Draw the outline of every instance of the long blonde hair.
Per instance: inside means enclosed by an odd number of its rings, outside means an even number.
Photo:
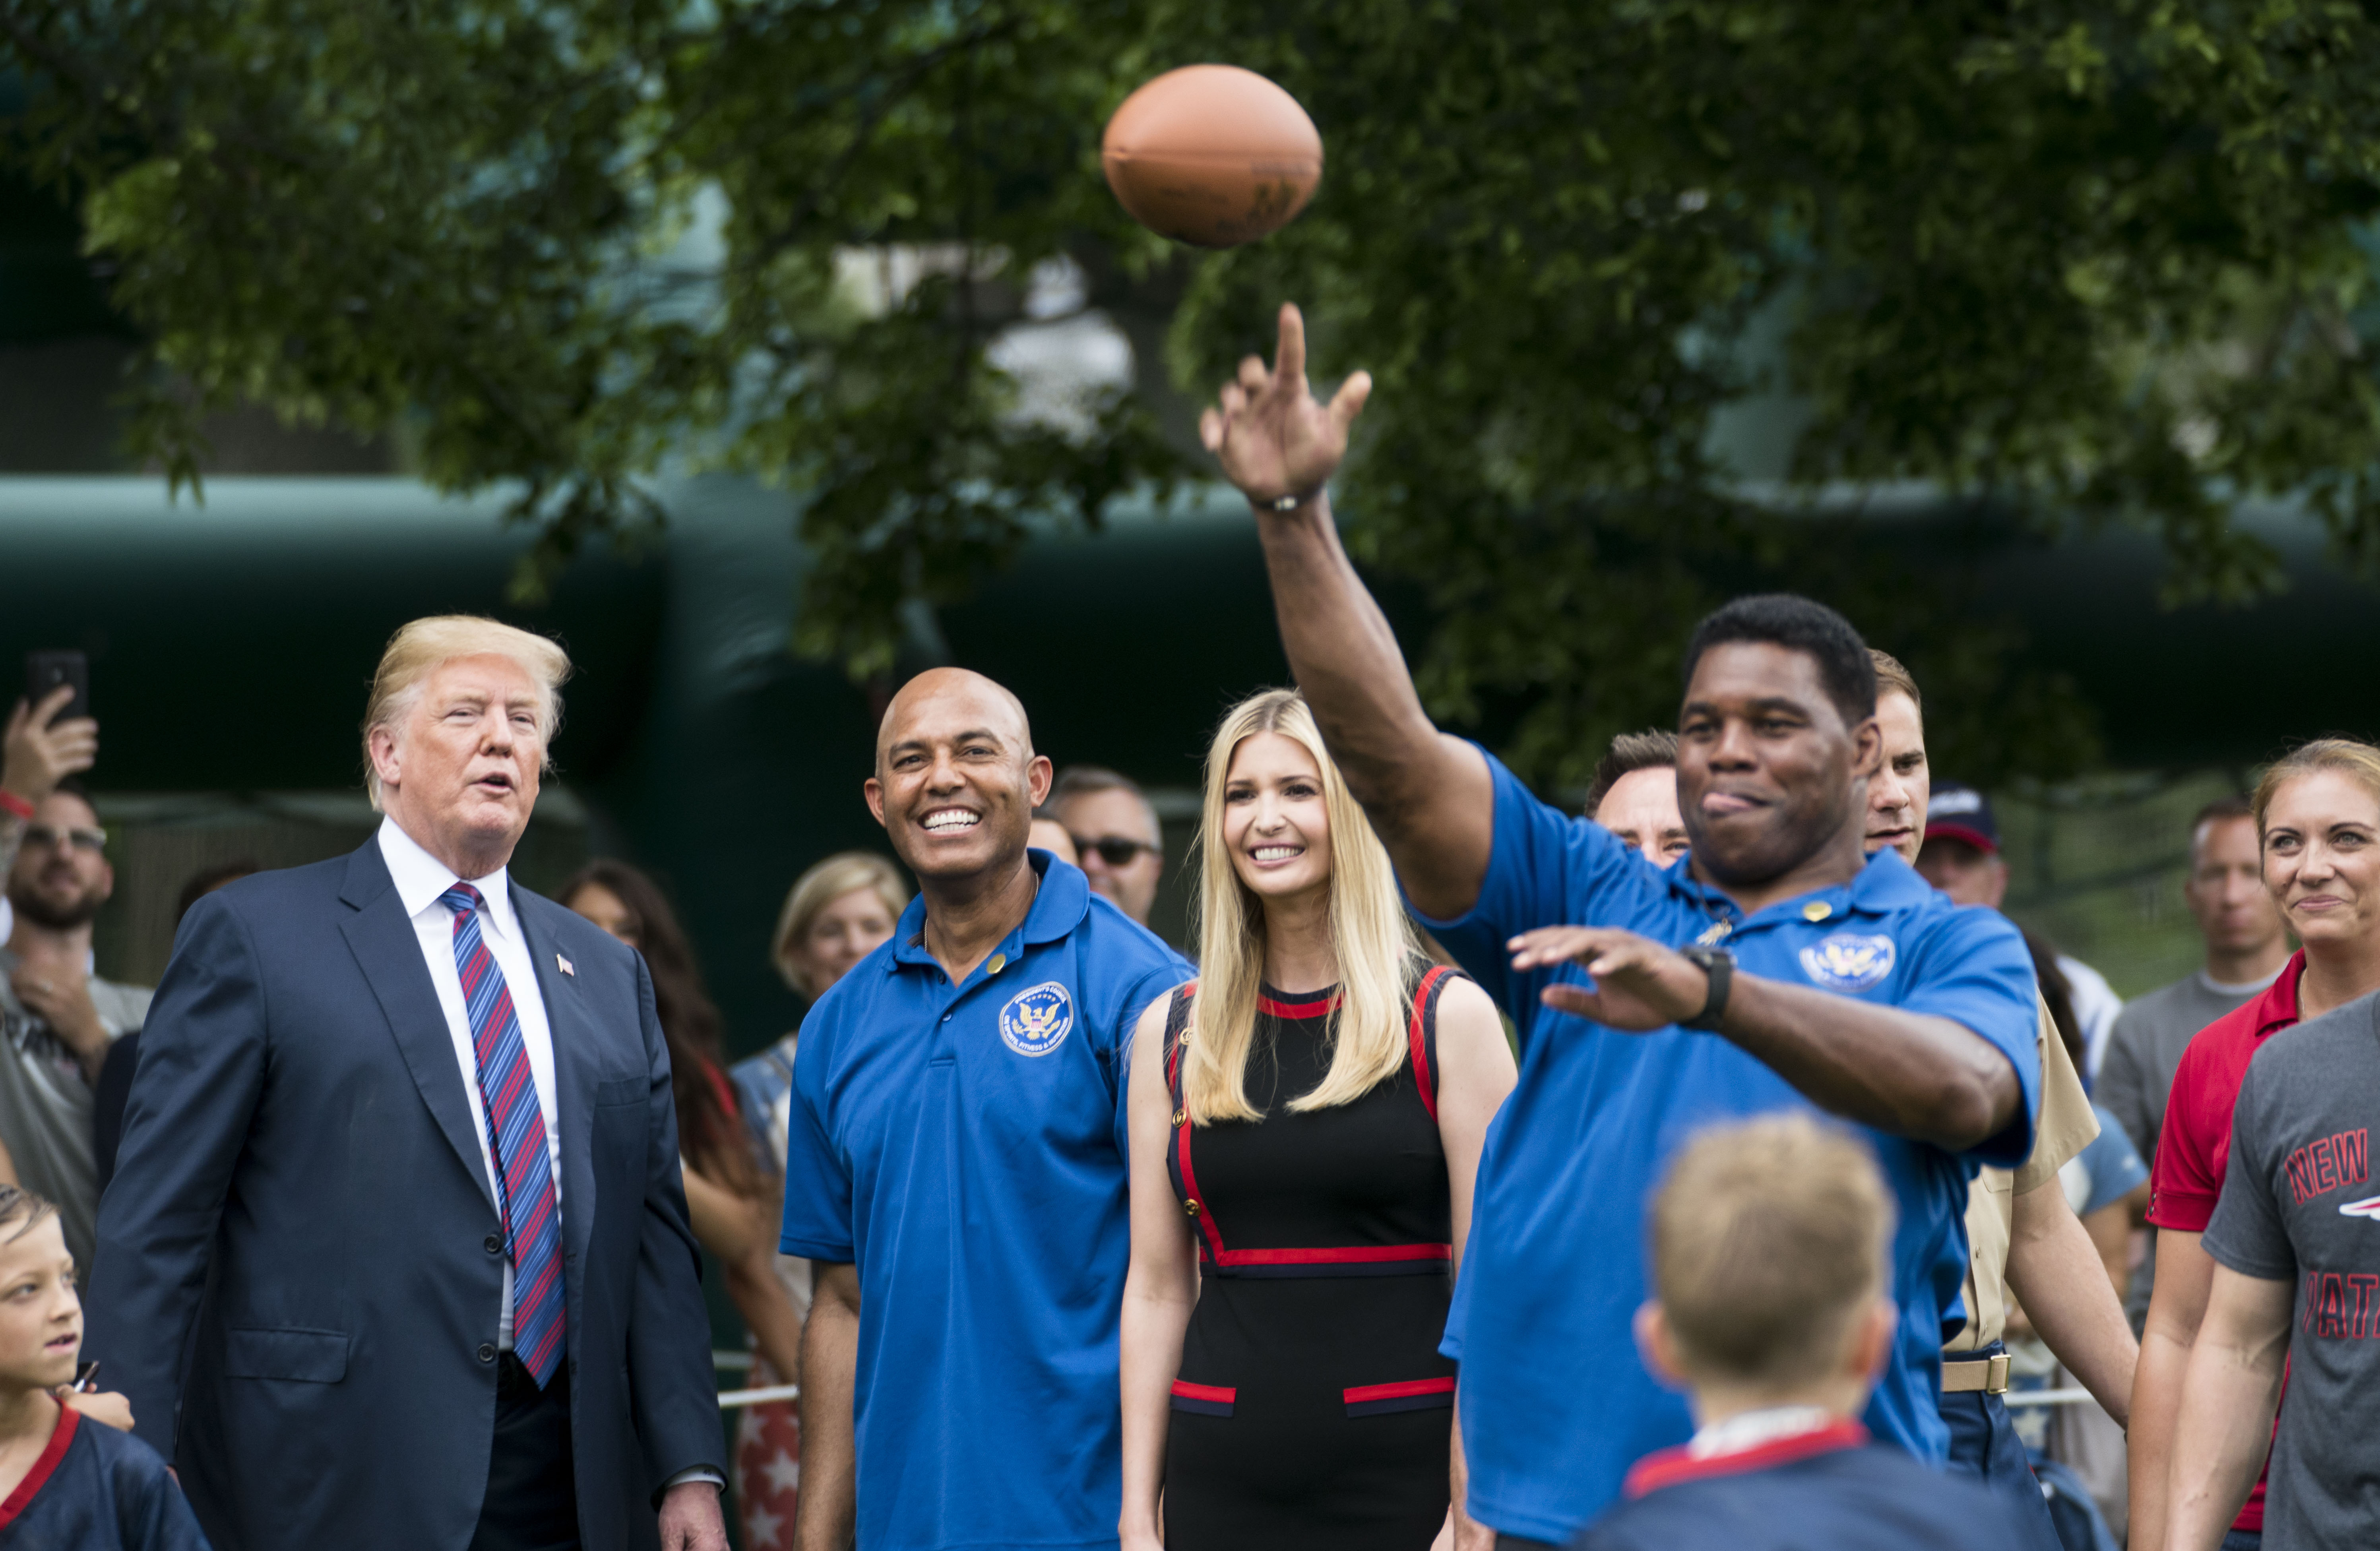
[[[1183,1086],[1186,1114],[1196,1123],[1263,1118],[1245,1095],[1245,1071],[1253,1045],[1265,951],[1265,917],[1261,899],[1240,879],[1224,836],[1225,797],[1232,757],[1245,738],[1269,732],[1291,738],[1307,749],[1319,769],[1332,850],[1327,914],[1342,996],[1330,1069],[1318,1087],[1290,1102],[1292,1111],[1308,1111],[1351,1102],[1398,1072],[1405,1057],[1405,976],[1420,954],[1400,899],[1389,856],[1326,750],[1307,704],[1295,690],[1277,689],[1259,694],[1232,709],[1217,730],[1207,758],[1201,831],[1202,878],[1196,908],[1201,975],[1184,1050]]]

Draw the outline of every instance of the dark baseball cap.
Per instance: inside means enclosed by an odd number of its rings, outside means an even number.
[[[1976,789],[1961,783],[1947,782],[1934,785],[1930,797],[1924,840],[1944,839],[1961,842],[1987,854],[1997,854],[2000,848],[1997,819],[1986,797]]]

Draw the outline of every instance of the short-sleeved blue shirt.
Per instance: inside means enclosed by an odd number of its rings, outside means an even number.
[[[805,1023],[794,1068],[782,1253],[856,1266],[862,1290],[855,1406],[859,1543],[876,1551],[1115,1545],[1120,1508],[1119,1314],[1129,1254],[1126,1100],[1131,1032],[1140,1012],[1193,972],[1181,957],[1090,889],[1079,869],[1034,850],[1041,887],[1023,926],[955,988],[923,945],[924,900],[912,901],[892,936],[821,998]]]
[[[1475,906],[1458,921],[1424,923],[1515,1020],[1521,1044],[1519,1082],[1488,1130],[1477,1177],[1472,1223],[1443,1350],[1461,1362],[1462,1415],[1473,1516],[1507,1534],[1565,1542],[1612,1501],[1633,1460],[1692,1436],[1688,1407],[1643,1366],[1630,1323],[1648,1287],[1644,1209],[1672,1153],[1700,1127],[1756,1113],[1813,1106],[1774,1071],[1720,1036],[1670,1027],[1643,1036],[1618,1032],[1543,1006],[1538,994],[1552,980],[1585,981],[1576,964],[1514,975],[1505,942],[1522,930],[1560,923],[1621,927],[1674,946],[1723,939],[1744,974],[1952,1019],[1984,1037],[2009,1059],[2022,1086],[2022,1115],[1998,1136],[1965,1157],[1864,1128],[1899,1203],[1891,1294],[1903,1310],[1899,1343],[1864,1418],[1876,1436],[1938,1463],[1949,1443],[1937,1409],[1938,1350],[1961,1322],[1967,1185],[1978,1163],[2013,1166],[2030,1152],[2039,1096],[2034,973],[2019,932],[1994,911],[1953,905],[1888,849],[1850,882],[1743,915],[1722,894],[1694,880],[1687,858],[1660,870],[1600,827],[1544,806],[1493,757],[1493,853]]]

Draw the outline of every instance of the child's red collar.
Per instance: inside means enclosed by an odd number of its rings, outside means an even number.
[[[71,1405],[59,1401],[59,1416],[46,1446],[24,1478],[0,1505],[0,1530],[11,1523],[25,1510],[62,1461],[78,1428],[79,1414]]]
[[[1817,1427],[1764,1440],[1747,1447],[1696,1455],[1685,1445],[1655,1452],[1639,1460],[1629,1472],[1622,1490],[1631,1500],[1658,1489],[1685,1482],[1765,1470],[1826,1453],[1864,1446],[1871,1435],[1857,1420],[1837,1416]]]

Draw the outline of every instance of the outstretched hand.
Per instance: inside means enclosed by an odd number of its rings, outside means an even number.
[[[1624,1032],[1650,1032],[1698,1015],[1709,999],[1708,973],[1675,951],[1639,935],[1619,929],[1561,926],[1533,929],[1509,940],[1514,971],[1524,971],[1569,961],[1578,963],[1594,981],[1593,987],[1564,983],[1547,986],[1540,995],[1543,1004]]]
[[[1305,348],[1302,315],[1293,304],[1282,305],[1275,365],[1269,371],[1255,355],[1243,359],[1236,379],[1220,388],[1217,406],[1202,412],[1199,428],[1204,445],[1216,455],[1226,478],[1255,503],[1267,504],[1282,496],[1308,496],[1330,478],[1344,458],[1350,431],[1372,388],[1369,373],[1358,371],[1346,380],[1327,406],[1314,398],[1305,377]]]

